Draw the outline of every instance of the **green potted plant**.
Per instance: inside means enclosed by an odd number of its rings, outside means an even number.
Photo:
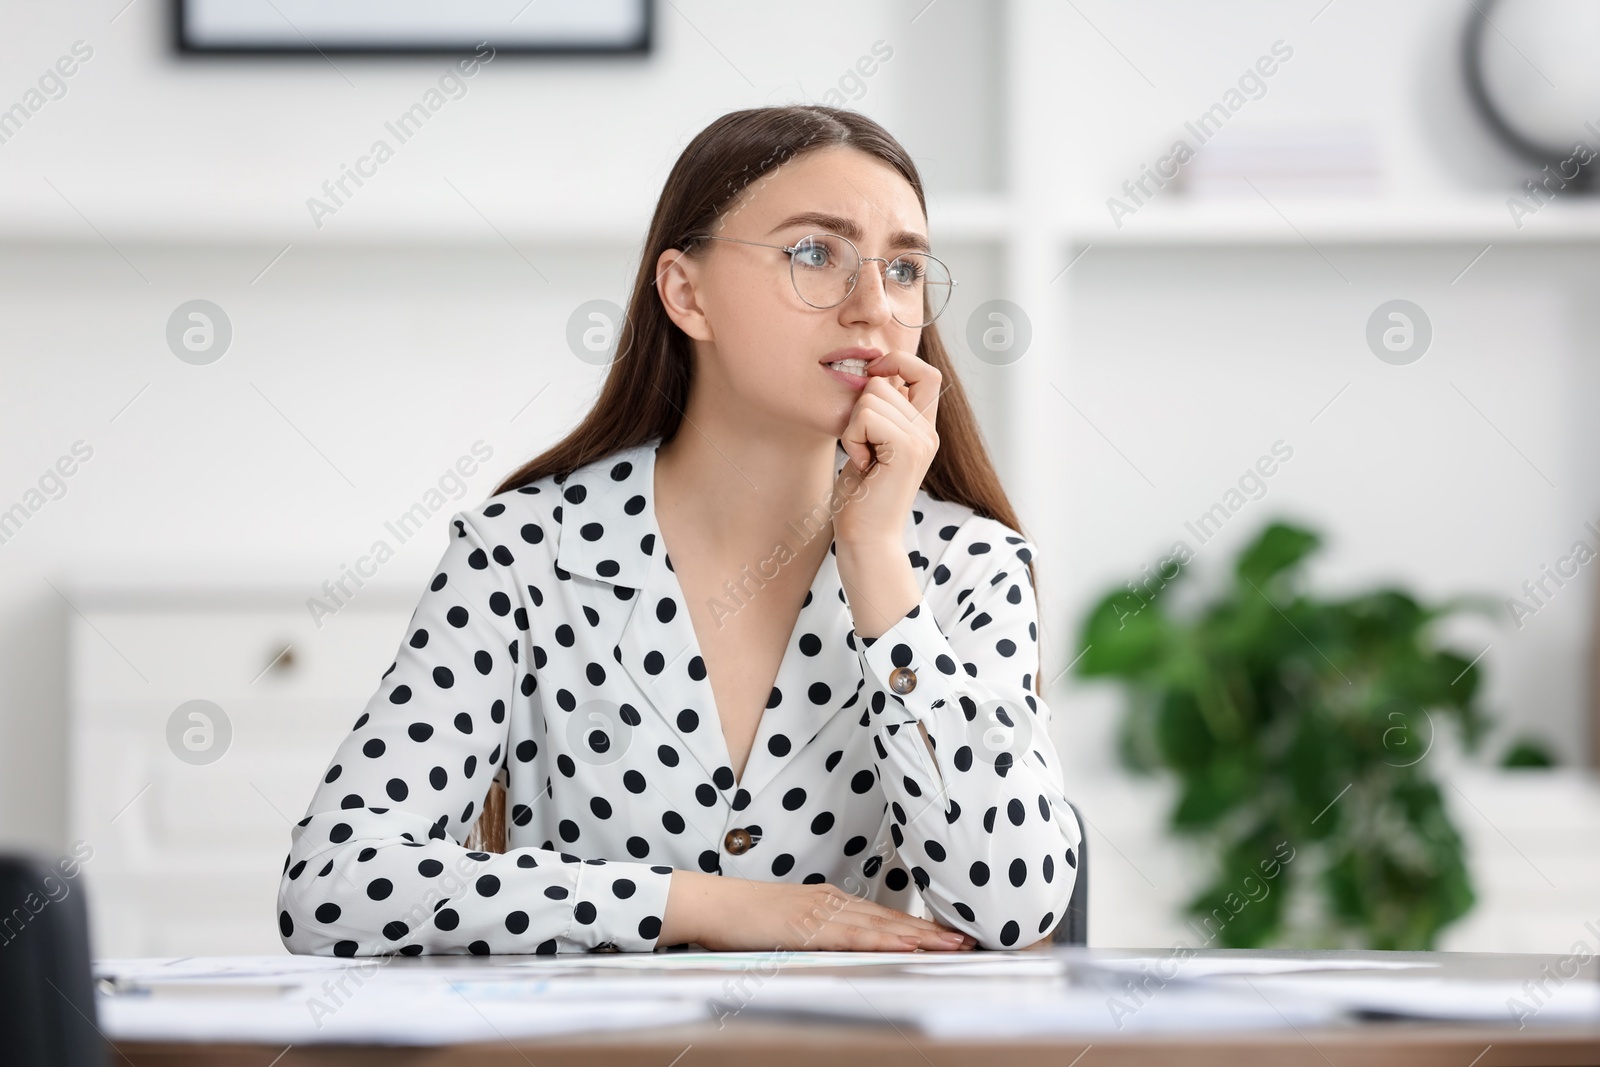
[[[1438,621],[1457,612],[1496,609],[1475,597],[1426,606],[1402,589],[1384,588],[1344,598],[1324,598],[1304,589],[1304,564],[1321,543],[1317,533],[1274,521],[1241,552],[1225,589],[1185,611],[1174,606],[1174,593],[1185,583],[1191,554],[1183,543],[1152,573],[1104,596],[1087,615],[1076,650],[1078,676],[1118,679],[1128,694],[1119,754],[1132,770],[1174,774],[1179,795],[1169,817],[1172,831],[1205,845],[1218,862],[1188,908],[1224,947],[1249,947],[1284,940],[1289,905],[1315,917],[1310,930],[1295,933],[1301,944],[1389,949],[1428,949],[1443,928],[1466,913],[1475,902],[1461,841],[1425,758],[1441,725],[1453,722],[1466,749],[1474,749],[1488,724],[1478,702],[1482,667],[1457,650],[1441,647],[1434,632]],[[1286,867],[1293,869],[1259,897],[1248,888]]]

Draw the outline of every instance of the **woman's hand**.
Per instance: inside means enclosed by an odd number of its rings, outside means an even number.
[[[903,531],[916,496],[940,443],[934,428],[942,377],[937,370],[909,352],[893,351],[879,357],[867,366],[868,379],[839,441],[851,460],[840,468],[835,483],[835,498],[843,501],[834,514],[833,525],[838,569],[858,636],[878,637],[919,602],[921,590],[903,544]]]
[[[846,502],[834,515],[834,536],[841,545],[900,547],[903,525],[940,444],[935,428],[941,373],[909,351],[889,351],[871,362],[866,369],[868,377],[839,441],[852,462],[840,471],[839,489]]]
[[[977,944],[970,936],[847,893],[828,883],[802,884],[748,880],[675,869],[671,877],[666,909],[658,944],[697,943],[712,951],[757,951],[778,949],[863,951],[966,950]]]

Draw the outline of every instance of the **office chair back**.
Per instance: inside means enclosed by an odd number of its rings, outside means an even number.
[[[1088,856],[1087,827],[1077,807],[1069,802],[1080,828],[1080,845],[1075,851],[1076,864],[1074,885],[1065,915],[1056,927],[1051,936],[1051,942],[1058,944],[1086,946],[1088,942]]]
[[[0,854],[0,1063],[8,1067],[106,1067],[106,1047],[97,1027],[90,959],[88,920],[83,879],[65,877],[55,864],[37,855]]]

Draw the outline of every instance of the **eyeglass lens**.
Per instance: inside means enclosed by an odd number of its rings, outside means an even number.
[[[791,254],[791,273],[796,291],[803,301],[814,307],[831,308],[843,302],[849,295],[863,265],[856,247],[842,237],[827,233],[810,235],[795,243],[795,252]],[[913,327],[927,325],[942,311],[950,296],[951,278],[945,266],[935,258],[921,253],[903,252],[883,268],[883,283],[893,317],[902,324]]]

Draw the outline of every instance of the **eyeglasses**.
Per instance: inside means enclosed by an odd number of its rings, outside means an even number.
[[[893,261],[877,257],[862,257],[853,241],[833,233],[816,233],[802,238],[793,245],[779,245],[700,233],[687,239],[686,244],[699,239],[719,240],[778,249],[789,255],[791,280],[798,296],[809,306],[820,309],[836,307],[852,294],[864,262],[883,263],[883,285],[894,320],[910,328],[920,328],[933,322],[945,308],[955,283],[943,262],[929,254],[917,252],[900,253]]]

